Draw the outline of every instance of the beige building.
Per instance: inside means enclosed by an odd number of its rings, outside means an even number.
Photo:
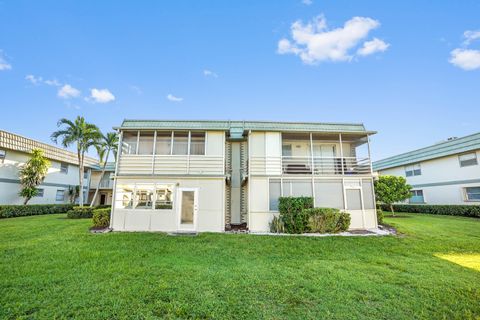
[[[282,196],[313,196],[315,207],[332,207],[348,211],[351,215],[351,229],[368,229],[377,227],[372,170],[370,159],[369,136],[376,132],[368,131],[360,124],[299,123],[238,121],[160,121],[126,120],[118,128],[122,148],[118,155],[114,181],[114,197],[111,226],[114,230],[137,231],[205,231],[220,232],[232,229],[247,229],[254,232],[268,232],[271,219],[278,214],[278,198]]]
[[[51,204],[70,203],[71,199],[68,191],[79,185],[78,178],[79,167],[76,153],[12,133],[0,130],[0,204],[23,204],[23,199],[18,194],[20,190],[19,169],[29,160],[32,149],[40,149],[44,151],[44,156],[50,160],[51,166],[44,181],[38,188],[38,195],[30,200],[28,204]],[[100,176],[100,168],[97,160],[86,156],[85,161],[84,184],[85,200],[88,194],[93,195],[96,184]],[[97,204],[102,200],[101,194],[104,194],[105,204],[111,203],[112,187],[112,182],[109,184],[104,184],[98,197]],[[114,166],[110,163],[109,170],[112,171]],[[93,191],[87,191],[93,187]],[[109,177],[111,173],[107,173]]]

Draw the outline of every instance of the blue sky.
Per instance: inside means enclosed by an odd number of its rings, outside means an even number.
[[[125,119],[212,119],[341,122],[363,122],[368,129],[379,131],[372,139],[373,158],[377,159],[431,144],[452,136],[461,136],[479,131],[480,95],[480,2],[472,0],[454,1],[345,1],[334,0],[234,1],[14,1],[0,1],[0,128],[47,142],[59,118],[82,115],[106,132]]]

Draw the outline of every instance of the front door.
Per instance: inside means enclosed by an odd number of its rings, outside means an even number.
[[[101,194],[100,197],[100,205],[105,205],[106,203],[106,196],[105,194]]]
[[[196,231],[196,227],[198,208],[198,188],[178,188],[177,204],[178,224],[178,230],[183,231]]]

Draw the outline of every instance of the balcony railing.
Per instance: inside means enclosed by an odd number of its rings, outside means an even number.
[[[108,180],[106,179],[102,179],[100,182],[99,188],[104,189],[109,189],[113,188],[113,180],[109,179]]]
[[[278,174],[293,175],[367,175],[372,173],[370,159],[368,158],[344,157],[320,157],[300,156],[285,156],[281,157],[252,157],[251,160],[250,170],[251,174],[259,174],[276,175]]]

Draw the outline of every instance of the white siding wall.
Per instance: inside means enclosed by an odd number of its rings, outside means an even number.
[[[224,204],[225,180],[222,178],[181,178],[177,179],[167,178],[127,178],[119,178],[117,182],[117,186],[122,184],[145,183],[155,183],[174,184],[175,186],[173,193],[173,209],[154,210],[148,209],[125,209],[115,208],[113,216],[113,229],[117,231],[157,231],[172,232],[177,230],[178,213],[177,188],[181,187],[198,188],[198,204],[197,231],[204,232],[219,232],[224,231]]]
[[[420,163],[422,173],[418,176],[408,177],[405,174],[405,167],[402,166],[378,171],[380,175],[389,175],[402,176],[406,178],[408,183],[416,190],[423,190],[425,203],[430,204],[480,204],[479,202],[469,202],[465,201],[463,189],[466,187],[480,186],[480,165],[464,167],[460,167],[458,155],[453,155],[447,157],[425,161]],[[480,164],[480,151],[476,151],[477,157]],[[423,185],[435,184],[430,186]]]
[[[64,203],[68,202],[67,190],[69,185],[78,185],[78,166],[69,163],[68,173],[60,173],[60,167],[61,163],[50,159],[51,165],[44,183],[49,184],[57,184],[60,186],[54,186],[42,185],[38,187],[44,190],[44,197],[35,197],[30,200],[28,204],[43,204]],[[0,204],[23,204],[23,199],[18,196],[20,189],[20,184],[11,180],[19,181],[19,170],[30,158],[29,154],[15,151],[7,150],[6,159],[0,165]],[[65,197],[64,201],[56,201],[56,190],[65,190]]]

